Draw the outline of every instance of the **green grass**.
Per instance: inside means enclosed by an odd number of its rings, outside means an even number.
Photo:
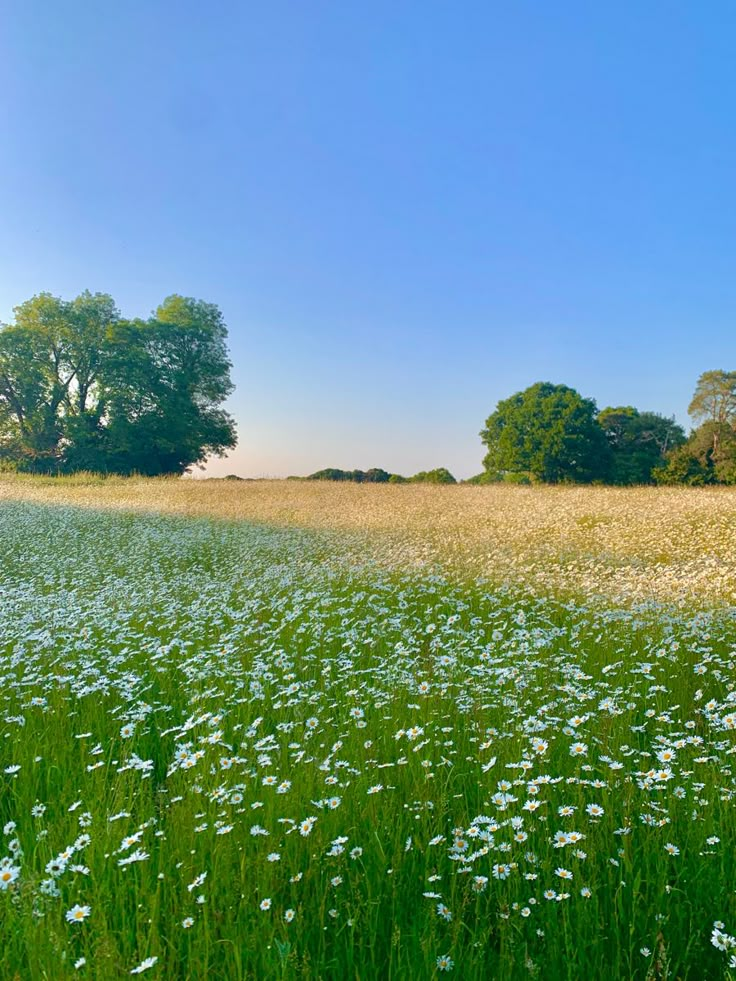
[[[736,978],[727,953],[710,943],[714,920],[736,934],[735,806],[736,624],[732,611],[609,606],[391,568],[364,536],[8,503],[0,507],[0,828],[6,825],[0,855],[19,875],[0,895],[3,978],[123,978],[148,956],[159,958],[146,976],[170,979],[313,978],[426,978],[438,974],[438,958],[449,955],[458,978]],[[88,918],[68,924],[64,914],[76,904],[91,908]],[[59,876],[46,865],[76,843]],[[667,750],[675,753],[667,780],[655,778]],[[559,832],[579,831],[580,841],[554,847]],[[146,858],[121,865],[138,848]],[[299,823],[317,818],[307,835]]]

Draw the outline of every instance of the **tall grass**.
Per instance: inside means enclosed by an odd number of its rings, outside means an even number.
[[[196,480],[109,477],[79,473],[71,477],[50,478],[0,476],[0,501],[23,500],[129,511],[150,511],[347,533],[365,536],[368,551],[380,548],[381,560],[401,568],[441,566],[454,576],[479,576],[498,582],[525,583],[542,592],[592,597],[605,596],[617,604],[652,600],[688,604],[732,604],[736,598],[736,491],[732,488],[658,488],[372,485],[321,482]]]
[[[409,569],[419,541],[388,530],[302,528],[42,504],[8,498],[0,506],[0,780],[0,937],[4,978],[126,977],[137,967],[161,979],[319,978],[423,978],[446,973],[462,978],[734,978],[730,936],[736,933],[735,867],[736,631],[732,608],[613,601],[590,590],[575,597],[560,565],[555,593],[527,580],[475,580],[437,564],[439,550]]]

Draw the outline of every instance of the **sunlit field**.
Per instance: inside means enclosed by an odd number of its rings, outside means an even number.
[[[0,780],[0,977],[14,979],[121,978],[140,973],[160,979],[425,979],[736,978],[736,492],[722,491],[315,485],[300,482],[0,480]]]
[[[616,602],[733,603],[736,599],[736,489],[548,487],[399,486],[273,481],[238,482],[165,479],[92,478],[82,475],[70,478],[0,478],[0,501],[17,498],[38,502],[158,512],[346,532],[368,536],[366,548],[372,559],[405,568],[441,566],[462,578],[481,576],[492,581],[530,584],[543,593],[607,598]]]

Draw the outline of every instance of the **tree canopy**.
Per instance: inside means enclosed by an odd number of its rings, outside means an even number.
[[[597,412],[595,403],[566,386],[540,382],[500,402],[480,434],[487,449],[483,472],[470,479],[469,483],[510,482],[595,482],[625,485],[655,483],[679,483],[693,485],[736,484],[736,372],[708,371],[700,375],[689,411],[697,425],[686,440],[684,429],[671,418],[630,406],[609,407]]]
[[[598,414],[597,421],[604,431],[611,451],[607,479],[611,484],[622,485],[646,484],[652,482],[653,471],[664,464],[668,452],[683,444],[685,440],[685,432],[674,420],[653,412],[642,412],[631,406],[604,409]]]
[[[729,372],[721,370],[712,370],[705,372],[699,377],[695,392],[688,408],[688,412],[695,422],[702,423],[708,421],[721,425],[727,425],[733,427],[736,423],[736,372]]]
[[[219,455],[236,444],[234,421],[221,405],[232,390],[226,326],[216,305],[175,295],[168,297],[148,320],[123,320],[111,296],[86,292],[70,302],[44,292],[15,308],[15,323],[0,327],[0,461],[27,472],[66,473],[81,470],[143,475],[180,474],[214,454]]]
[[[535,479],[550,483],[567,482],[587,482],[600,478],[608,469],[610,449],[602,428],[597,423],[595,401],[584,398],[572,388],[547,382],[540,382],[498,403],[496,410],[488,419],[480,435],[488,451],[484,460],[485,471],[501,479],[508,474],[527,474]]]
[[[736,372],[710,370],[700,375],[688,411],[696,424],[687,441],[677,446],[654,472],[655,478],[659,483],[682,484],[697,486],[716,484],[736,485]]]

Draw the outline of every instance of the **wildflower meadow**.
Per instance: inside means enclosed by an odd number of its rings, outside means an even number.
[[[0,482],[0,976],[10,979],[121,978],[139,974],[161,979],[423,979],[685,979],[736,978],[736,494],[728,490],[352,487],[169,481],[7,481]]]

